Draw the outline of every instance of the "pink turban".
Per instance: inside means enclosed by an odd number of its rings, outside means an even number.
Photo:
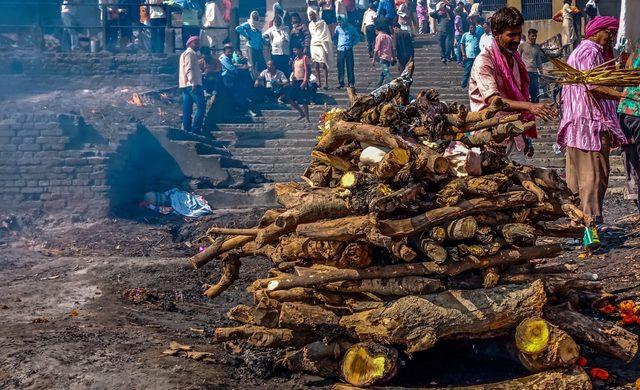
[[[186,45],[187,46],[188,46],[192,43],[197,41],[198,43],[199,41],[199,37],[197,36],[192,36],[187,40]]]
[[[609,16],[598,16],[593,19],[586,25],[585,32],[585,38],[589,38],[596,34],[600,31],[605,29],[618,30],[619,28],[619,21],[617,18]]]

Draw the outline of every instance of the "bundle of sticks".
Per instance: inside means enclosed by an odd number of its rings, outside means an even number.
[[[501,141],[522,133],[530,125],[521,121],[519,115],[495,116],[506,108],[499,99],[482,112],[468,112],[464,105],[441,103],[435,90],[421,92],[409,103],[413,64],[409,65],[401,77],[364,96],[350,91],[350,108],[325,114],[322,125],[323,131],[301,182],[276,184],[276,196],[281,208],[268,210],[254,229],[209,228],[211,246],[189,260],[196,269],[214,260],[221,264],[222,276],[217,284],[208,286],[203,294],[212,298],[222,294],[239,276],[244,256],[267,256],[275,265],[266,278],[256,280],[249,288],[254,300],[253,306],[240,305],[230,310],[228,317],[242,325],[216,329],[216,342],[241,341],[251,348],[274,348],[278,367],[342,379],[354,386],[371,386],[390,381],[401,366],[400,361],[434,346],[439,340],[483,338],[512,335],[516,359],[537,375],[499,385],[508,388],[532,384],[581,388],[589,383],[588,375],[574,365],[579,356],[579,342],[627,361],[636,354],[638,337],[612,324],[580,313],[610,298],[592,274],[577,272],[577,264],[548,264],[543,260],[561,255],[560,244],[539,244],[538,237],[581,237],[583,228],[593,223],[578,207],[566,185],[554,171],[508,161]],[[472,174],[451,168],[457,163],[443,152],[455,142],[477,151],[481,169]],[[556,222],[564,217],[572,224]]]
[[[624,68],[618,68],[614,62],[618,59],[613,59],[591,69],[583,71],[574,68],[561,59],[555,58],[549,59],[555,68],[546,72],[557,78],[557,83],[562,85],[571,84],[577,84],[614,87],[627,87],[638,86],[640,83],[640,69]]]

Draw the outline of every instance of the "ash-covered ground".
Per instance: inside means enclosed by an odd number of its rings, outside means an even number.
[[[234,305],[251,302],[245,289],[255,278],[265,276],[270,262],[262,258],[243,259],[241,278],[235,286],[213,301],[201,296],[202,285],[217,280],[219,270],[213,263],[196,272],[187,263],[187,257],[196,252],[207,224],[214,223],[224,226],[247,227],[254,225],[262,210],[219,212],[205,219],[195,221],[144,213],[131,220],[101,220],[90,223],[61,223],[57,219],[27,216],[3,216],[0,228],[0,330],[0,389],[48,388],[171,389],[325,388],[333,382],[316,377],[279,372],[266,375],[270,354],[232,356],[220,346],[210,343],[215,327],[231,325],[224,313]],[[624,290],[622,294],[633,299],[640,294],[640,221],[633,214],[636,210],[631,201],[611,196],[606,203],[607,220],[622,228],[604,237],[605,247],[592,256],[580,260],[580,249],[569,250],[558,260],[571,259],[579,261],[584,271],[596,272],[611,290]],[[456,351],[455,362],[430,373],[425,366],[419,382],[412,385],[435,386],[473,384],[476,379],[497,380],[520,374],[486,360],[483,369],[461,370],[459,365],[475,366],[472,362],[462,362],[480,346],[469,343],[469,351]],[[604,388],[631,387],[640,374],[639,358],[627,365],[584,351],[591,364],[611,370],[613,380],[595,385]],[[206,363],[179,357],[165,357],[161,353],[175,340],[215,354],[212,362]]]

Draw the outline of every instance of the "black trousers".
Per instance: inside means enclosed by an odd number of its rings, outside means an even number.
[[[630,190],[635,190],[638,195],[637,205],[640,211],[640,117],[632,115],[620,114],[620,122],[623,132],[628,139],[633,141],[631,144],[625,145],[621,148],[627,177],[627,182],[635,182],[637,188],[629,189]]]
[[[371,59],[373,56],[373,54],[376,36],[375,29],[375,25],[369,25],[368,27],[367,25],[365,30],[366,34],[367,45],[369,56]]]
[[[347,49],[349,50],[338,51],[337,57],[338,77],[339,85],[344,86],[344,69],[346,65],[346,67],[348,82],[348,86],[355,86],[354,63],[353,49]]]
[[[451,48],[450,44],[449,35],[447,32],[440,32],[438,33],[439,37],[439,42],[441,57],[441,59],[449,60],[451,56]]]

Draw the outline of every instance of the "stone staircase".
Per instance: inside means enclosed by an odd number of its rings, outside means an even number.
[[[311,124],[296,120],[298,114],[288,106],[280,105],[261,108],[261,115],[251,118],[228,117],[219,119],[212,139],[206,140],[208,147],[201,147],[203,157],[207,158],[227,173],[224,188],[198,189],[215,208],[226,208],[268,206],[274,203],[272,182],[297,181],[310,160],[310,153],[318,135],[316,121],[324,111],[333,107],[346,107],[348,100],[345,90],[336,90],[336,68],[330,70],[330,90],[320,90],[319,104],[310,106]],[[434,88],[440,91],[442,101],[457,101],[468,104],[468,93],[459,86],[464,70],[456,64],[441,64],[439,57],[439,49],[435,38],[419,36],[416,40],[416,67],[412,89],[414,94],[423,89]],[[552,150],[558,123],[541,124],[539,128],[540,137],[536,142],[536,154],[529,162],[539,166],[563,169],[565,159]],[[363,94],[375,88],[379,73],[378,66],[372,67],[364,42],[355,47],[356,90]],[[620,188],[624,176],[624,169],[619,156],[613,156],[611,186]],[[193,144],[188,147],[198,152],[199,145]],[[393,68],[393,75],[398,76],[398,70]]]

